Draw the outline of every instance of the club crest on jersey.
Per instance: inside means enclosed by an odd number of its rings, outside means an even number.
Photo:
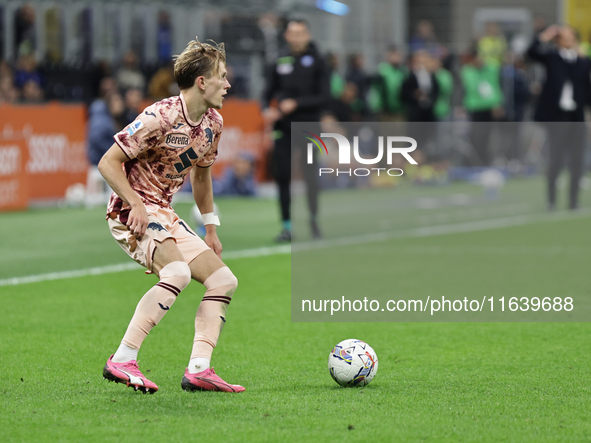
[[[143,122],[140,120],[136,120],[130,124],[126,131],[130,136],[134,135],[136,131],[143,127]]]
[[[181,133],[170,133],[165,137],[165,142],[169,147],[174,148],[183,148],[189,145],[190,139],[188,135]]]

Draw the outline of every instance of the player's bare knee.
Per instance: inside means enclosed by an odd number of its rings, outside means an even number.
[[[160,280],[172,280],[176,283],[175,286],[180,290],[182,290],[188,286],[191,280],[191,271],[188,264],[183,261],[175,261],[170,263],[169,263],[160,270],[159,274]]]

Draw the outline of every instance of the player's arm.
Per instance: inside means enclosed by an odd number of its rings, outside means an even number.
[[[209,214],[214,212],[213,194],[211,171],[211,166],[205,167],[196,165],[191,170],[190,177],[194,199],[198,207],[201,214]],[[221,258],[222,246],[217,234],[217,226],[214,224],[205,224],[206,234],[204,240],[207,245]]]
[[[98,165],[98,169],[108,184],[120,198],[131,206],[131,210],[126,224],[131,232],[136,238],[140,238],[145,232],[149,222],[147,212],[142,201],[136,192],[132,189],[122,168],[122,164],[130,159],[127,156],[117,144],[113,144],[101,159]]]

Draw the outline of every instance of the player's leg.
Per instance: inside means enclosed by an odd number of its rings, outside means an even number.
[[[315,239],[321,239],[322,237],[317,219],[318,209],[318,201],[320,189],[318,166],[317,159],[314,157],[314,163],[308,165],[306,152],[304,149],[300,149],[298,153],[303,175],[306,185],[307,202],[310,216],[310,226],[312,237]],[[313,132],[321,132],[316,130]],[[314,152],[314,156],[316,156],[315,150]]]
[[[556,183],[559,175],[563,167],[565,149],[562,138],[563,134],[558,124],[548,124],[548,148],[549,155],[547,177],[547,186],[548,206],[549,210],[554,210],[556,205]]]
[[[279,201],[282,224],[282,232],[274,239],[278,242],[291,242],[291,216],[290,212],[291,196],[290,190],[291,178],[291,140],[290,130],[284,129],[275,141],[273,155],[273,174],[278,187]]]
[[[178,295],[189,283],[191,278],[190,270],[175,242],[171,237],[159,242],[155,242],[156,246],[153,255],[152,269],[159,277],[159,282],[150,289],[142,298],[138,304],[134,314],[121,343],[115,354],[108,361],[104,369],[104,376],[110,380],[123,383],[146,392],[153,393],[159,388],[141,373],[137,365],[137,354],[145,338],[153,327],[156,326],[170,308]]]
[[[209,390],[231,392],[240,392],[245,390],[242,386],[228,384],[219,377],[210,366],[213,350],[217,343],[223,327],[226,321],[226,313],[237,286],[237,279],[230,270],[214,252],[208,249],[190,262],[189,266],[194,279],[204,284],[206,291],[196,313],[194,341],[190,361],[182,381],[182,387],[186,390]]]
[[[577,123],[567,123],[570,129],[568,138],[566,144],[568,146],[569,154],[570,185],[569,192],[569,209],[574,210],[578,209],[578,199],[580,187],[580,182],[583,175],[584,167],[584,157],[586,142],[585,138],[586,132],[586,127],[584,123],[575,122]]]

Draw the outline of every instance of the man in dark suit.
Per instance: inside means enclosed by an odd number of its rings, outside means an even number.
[[[534,118],[540,122],[546,122],[549,136],[548,201],[549,209],[554,210],[556,201],[556,180],[564,164],[565,157],[569,156],[570,184],[570,209],[577,209],[578,205],[579,184],[583,171],[585,141],[584,108],[588,103],[591,90],[591,61],[579,53],[576,31],[567,25],[561,27],[553,25],[538,35],[528,50],[528,56],[544,65],[546,69],[546,79],[539,98]]]

